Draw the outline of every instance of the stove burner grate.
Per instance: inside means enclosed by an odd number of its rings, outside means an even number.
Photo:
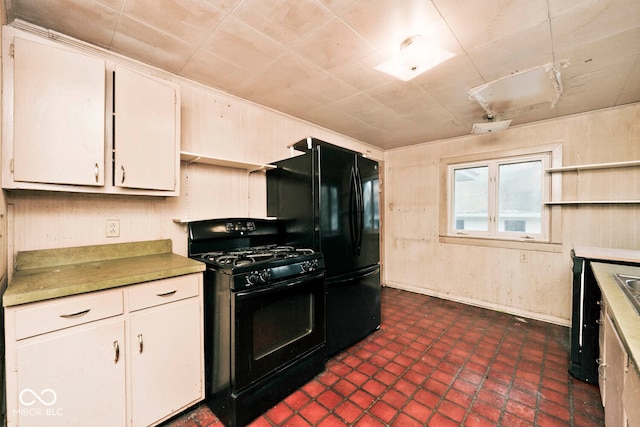
[[[238,267],[267,261],[273,259],[290,259],[313,254],[315,253],[312,249],[304,248],[298,248],[291,246],[284,246],[271,245],[264,246],[234,249],[227,251],[219,251],[206,253],[201,255],[201,259],[208,261],[221,266],[230,267]]]

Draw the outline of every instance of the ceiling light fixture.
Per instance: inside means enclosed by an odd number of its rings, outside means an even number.
[[[554,108],[563,91],[563,87],[560,72],[554,63],[547,64],[512,74],[471,89],[468,93],[470,99],[478,102],[487,114],[495,114],[499,113],[503,115],[514,116],[522,113],[544,103],[549,103],[550,108]],[[559,62],[560,67],[568,67],[568,61]]]
[[[438,47],[431,43],[421,35],[414,35],[402,41],[398,52],[388,60],[375,67],[376,70],[382,71],[404,81],[408,81],[441,63],[454,56],[454,54]]]
[[[513,119],[495,121],[495,116],[491,114],[488,114],[483,117],[486,121],[485,123],[474,123],[472,127],[472,133],[476,134],[480,134],[491,133],[502,131],[507,129],[511,123]]]

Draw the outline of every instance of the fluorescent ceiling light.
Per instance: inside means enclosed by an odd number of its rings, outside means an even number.
[[[477,134],[492,133],[502,131],[507,129],[512,121],[510,118],[509,120],[493,121],[482,123],[474,123],[472,127],[472,133]]]
[[[430,43],[423,37],[419,35],[415,35],[405,40],[401,43],[399,52],[389,59],[375,67],[376,70],[382,71],[404,81],[408,81],[441,63],[455,55]]]

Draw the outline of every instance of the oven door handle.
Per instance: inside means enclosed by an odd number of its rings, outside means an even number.
[[[296,278],[284,281],[271,286],[260,287],[256,289],[243,290],[236,293],[236,298],[241,299],[248,299],[260,297],[268,294],[286,291],[309,284],[309,282],[319,280],[324,280],[325,274],[324,270],[314,272],[296,277]]]

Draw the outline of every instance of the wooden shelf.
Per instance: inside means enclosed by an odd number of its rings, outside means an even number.
[[[191,222],[202,220],[208,220],[212,218],[210,217],[206,218],[195,218],[189,219],[179,218],[175,218],[172,220],[174,223],[181,224],[185,224]],[[259,218],[270,219],[277,219],[274,217],[261,217]]]
[[[606,169],[632,167],[640,166],[640,160],[633,160],[635,161],[615,162],[611,163],[591,164],[569,166],[550,168],[544,170],[549,173],[571,171],[587,170]]]
[[[546,205],[578,205],[585,204],[583,205],[592,204],[640,204],[640,200],[595,200],[591,201],[553,201],[543,203]]]
[[[548,173],[572,171],[594,170],[611,169],[632,167],[636,167],[640,166],[640,160],[634,160],[632,161],[614,162],[610,163],[590,164],[569,166],[549,168],[544,171]],[[640,204],[640,200],[585,200],[583,201],[576,200],[572,201],[552,201],[543,203],[546,205],[591,205],[622,204]]]
[[[275,168],[275,166],[271,165],[246,162],[241,162],[232,160],[213,157],[198,154],[184,151],[180,151],[180,160],[189,163],[195,163],[211,165],[246,170],[251,173],[251,172],[264,171]]]
[[[198,219],[190,219],[174,218],[173,221],[174,223],[181,224],[186,224],[189,222],[198,221]]]

